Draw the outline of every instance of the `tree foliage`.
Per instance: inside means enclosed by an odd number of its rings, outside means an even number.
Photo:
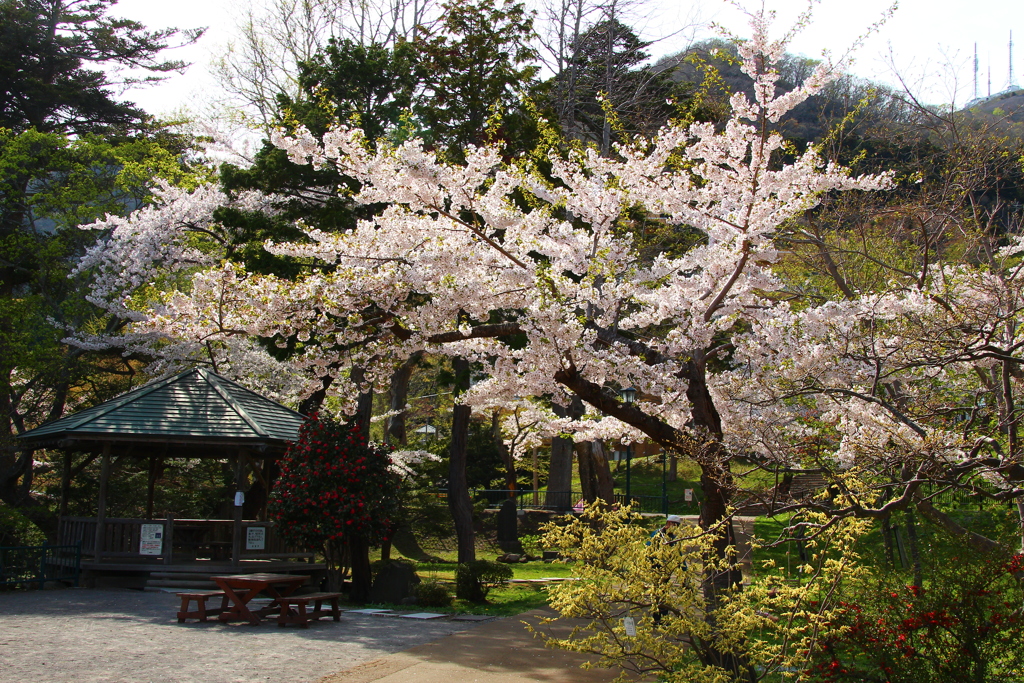
[[[108,16],[107,11],[117,0],[4,0],[0,6],[0,127],[21,131],[32,127],[42,132],[84,133],[136,127],[146,116],[131,103],[115,101],[110,90],[114,74],[122,75],[121,85],[138,81],[139,77],[124,71],[129,68],[150,73],[141,77],[143,81],[159,80],[158,74],[184,69],[185,63],[178,61],[161,61],[158,56],[176,37],[187,43],[198,39],[204,29],[186,31],[170,28],[151,32],[138,22]]]
[[[732,546],[725,556],[714,551],[714,537],[689,524],[652,535],[639,515],[627,509],[612,509],[598,502],[564,525],[549,525],[544,536],[545,547],[556,549],[572,566],[577,580],[552,587],[550,604],[563,617],[585,620],[568,637],[551,637],[539,629],[549,645],[598,656],[598,666],[621,668],[641,676],[654,675],[671,682],[753,681],[807,667],[821,640],[840,631],[834,623],[843,610],[836,595],[837,587],[862,575],[855,544],[868,526],[862,521],[850,521],[809,543],[810,560],[798,569],[798,584],[769,569],[747,590],[733,589],[717,595],[708,590],[712,575],[730,571]]]

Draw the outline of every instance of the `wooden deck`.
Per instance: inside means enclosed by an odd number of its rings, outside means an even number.
[[[311,577],[305,585],[318,589],[326,573],[326,564],[287,560],[244,560],[236,564],[230,561],[192,560],[177,561],[167,564],[157,558],[109,558],[103,561],[85,560],[82,564],[84,586],[92,588],[126,588],[150,591],[173,592],[184,590],[213,590],[217,587],[211,576],[265,573],[303,575]]]
[[[236,565],[228,561],[197,560],[166,563],[160,560],[141,559],[134,561],[128,558],[117,558],[117,561],[96,561],[84,559],[81,566],[83,570],[103,572],[148,572],[171,573],[207,573],[211,575],[222,574],[275,573],[287,573],[306,574],[327,569],[325,564],[283,560],[243,560]]]

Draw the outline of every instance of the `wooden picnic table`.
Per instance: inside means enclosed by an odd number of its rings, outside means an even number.
[[[280,609],[279,600],[290,595],[311,577],[304,575],[257,573],[223,576],[212,576],[211,578],[224,592],[232,606],[219,615],[219,620],[226,621],[244,619],[255,625],[260,623],[260,617]],[[265,592],[273,599],[270,604],[254,612],[247,607],[248,603],[261,592]]]

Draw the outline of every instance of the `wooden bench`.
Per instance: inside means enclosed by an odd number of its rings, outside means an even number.
[[[189,618],[194,618],[206,623],[208,616],[218,615],[224,612],[228,606],[228,599],[224,591],[216,590],[202,591],[180,592],[176,594],[182,599],[181,609],[177,614],[178,623],[182,623]],[[219,608],[207,608],[206,602],[211,598],[221,597],[221,604]],[[188,611],[190,601],[195,601],[197,605],[197,611]]]
[[[281,609],[277,620],[278,626],[283,627],[287,624],[297,624],[304,628],[308,628],[309,620],[317,621],[323,616],[331,615],[335,621],[340,621],[340,611],[338,603],[341,593],[333,593],[321,592],[302,595],[284,597],[277,599]],[[310,602],[315,603],[313,611],[307,613],[306,608]],[[330,611],[323,611],[323,603],[330,601]]]

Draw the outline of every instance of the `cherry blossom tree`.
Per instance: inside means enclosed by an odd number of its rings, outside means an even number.
[[[160,306],[144,312],[132,331],[196,344],[244,337],[330,339],[292,357],[291,364],[307,376],[317,377],[355,365],[366,370],[365,383],[381,383],[402,360],[419,351],[449,354],[486,366],[489,377],[462,395],[465,404],[484,411],[526,397],[546,396],[563,405],[578,397],[599,417],[562,425],[585,439],[597,434],[649,440],[699,460],[704,491],[703,525],[709,528],[726,519],[733,488],[728,466],[743,438],[764,421],[727,394],[737,382],[748,385],[773,368],[754,368],[751,348],[790,359],[806,357],[808,347],[802,335],[779,332],[823,312],[797,311],[771,295],[784,289],[771,266],[779,257],[773,237],[831,191],[880,189],[889,183],[885,176],[853,177],[840,167],[822,163],[813,148],[791,156],[773,127],[789,110],[822,89],[842,65],[823,62],[800,87],[779,93],[775,66],[784,54],[786,42],[769,40],[767,19],[760,14],[752,20],[753,37],[739,45],[744,70],[755,82],[753,101],[739,93],[732,97],[733,116],[723,129],[703,123],[665,128],[656,138],[618,147],[614,159],[591,152],[551,160],[548,177],[524,165],[505,162],[499,148],[470,147],[461,165],[445,164],[416,140],[371,152],[360,130],[338,128],[318,138],[302,130],[273,140],[297,162],[334,167],[363,183],[354,201],[387,206],[379,215],[342,234],[306,229],[307,241],[265,245],[270,252],[325,265],[297,281],[247,273],[232,265],[217,265],[192,271],[187,287],[169,290]],[[635,209],[702,235],[699,244],[684,255],[638,259],[625,215]],[[97,300],[122,301],[134,284],[121,273],[138,270],[111,256],[119,247],[116,238],[87,263],[98,270]],[[154,227],[180,244],[165,262],[183,263],[187,240],[175,215],[195,210],[193,196],[178,198]],[[618,401],[615,388],[638,387],[641,399],[631,406]],[[135,216],[114,230],[151,234]],[[781,403],[761,412],[792,415],[791,407]],[[506,344],[502,338],[516,335],[526,343]],[[722,547],[733,540],[726,524]]]

